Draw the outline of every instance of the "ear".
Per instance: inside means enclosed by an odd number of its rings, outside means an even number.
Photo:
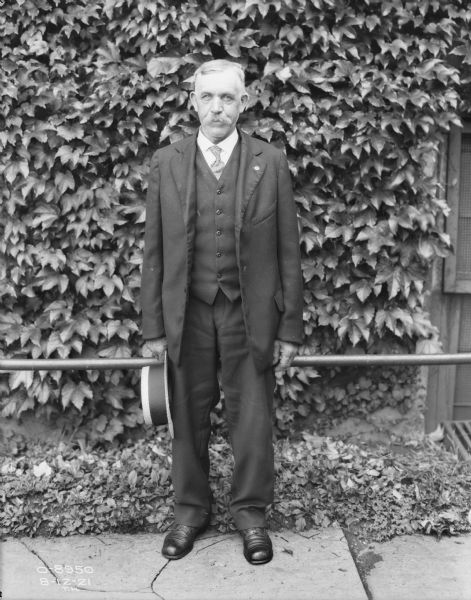
[[[241,112],[243,112],[246,108],[248,104],[249,97],[247,93],[243,93],[245,94],[242,94],[240,102],[241,102],[242,107]]]
[[[196,111],[197,109],[196,93],[193,91],[192,91],[190,93],[190,102],[192,106]]]

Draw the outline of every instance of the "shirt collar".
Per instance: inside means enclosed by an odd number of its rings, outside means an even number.
[[[238,141],[238,133],[237,128],[226,138],[217,144],[215,144],[208,139],[204,134],[200,128],[198,133],[197,142],[200,149],[204,152],[208,151],[209,148],[216,145],[222,149],[228,156],[231,154]]]

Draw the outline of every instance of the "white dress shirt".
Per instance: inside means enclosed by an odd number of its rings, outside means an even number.
[[[210,141],[203,133],[200,127],[197,138],[197,143],[208,165],[211,166],[215,161],[215,156],[209,149],[210,147],[217,146],[222,150],[221,155],[221,159],[226,165],[238,141],[238,133],[236,129],[226,138],[217,144]]]

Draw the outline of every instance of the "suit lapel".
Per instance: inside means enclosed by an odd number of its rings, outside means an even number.
[[[195,186],[195,166],[196,144],[196,133],[187,138],[182,146],[176,148],[175,153],[171,160],[170,165],[171,171],[179,193],[179,197],[186,229],[188,234],[191,234],[194,224],[196,187]]]
[[[240,166],[237,180],[236,197],[236,235],[238,238],[248,204],[254,192],[264,173],[266,167],[266,163],[263,157],[263,152],[256,140],[245,133],[239,130],[241,142]]]

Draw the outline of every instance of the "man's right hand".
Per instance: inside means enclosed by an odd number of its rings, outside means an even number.
[[[142,351],[142,355],[146,358],[151,357],[156,358],[163,362],[165,353],[167,349],[167,339],[164,337],[158,339],[146,340],[143,346]]]

